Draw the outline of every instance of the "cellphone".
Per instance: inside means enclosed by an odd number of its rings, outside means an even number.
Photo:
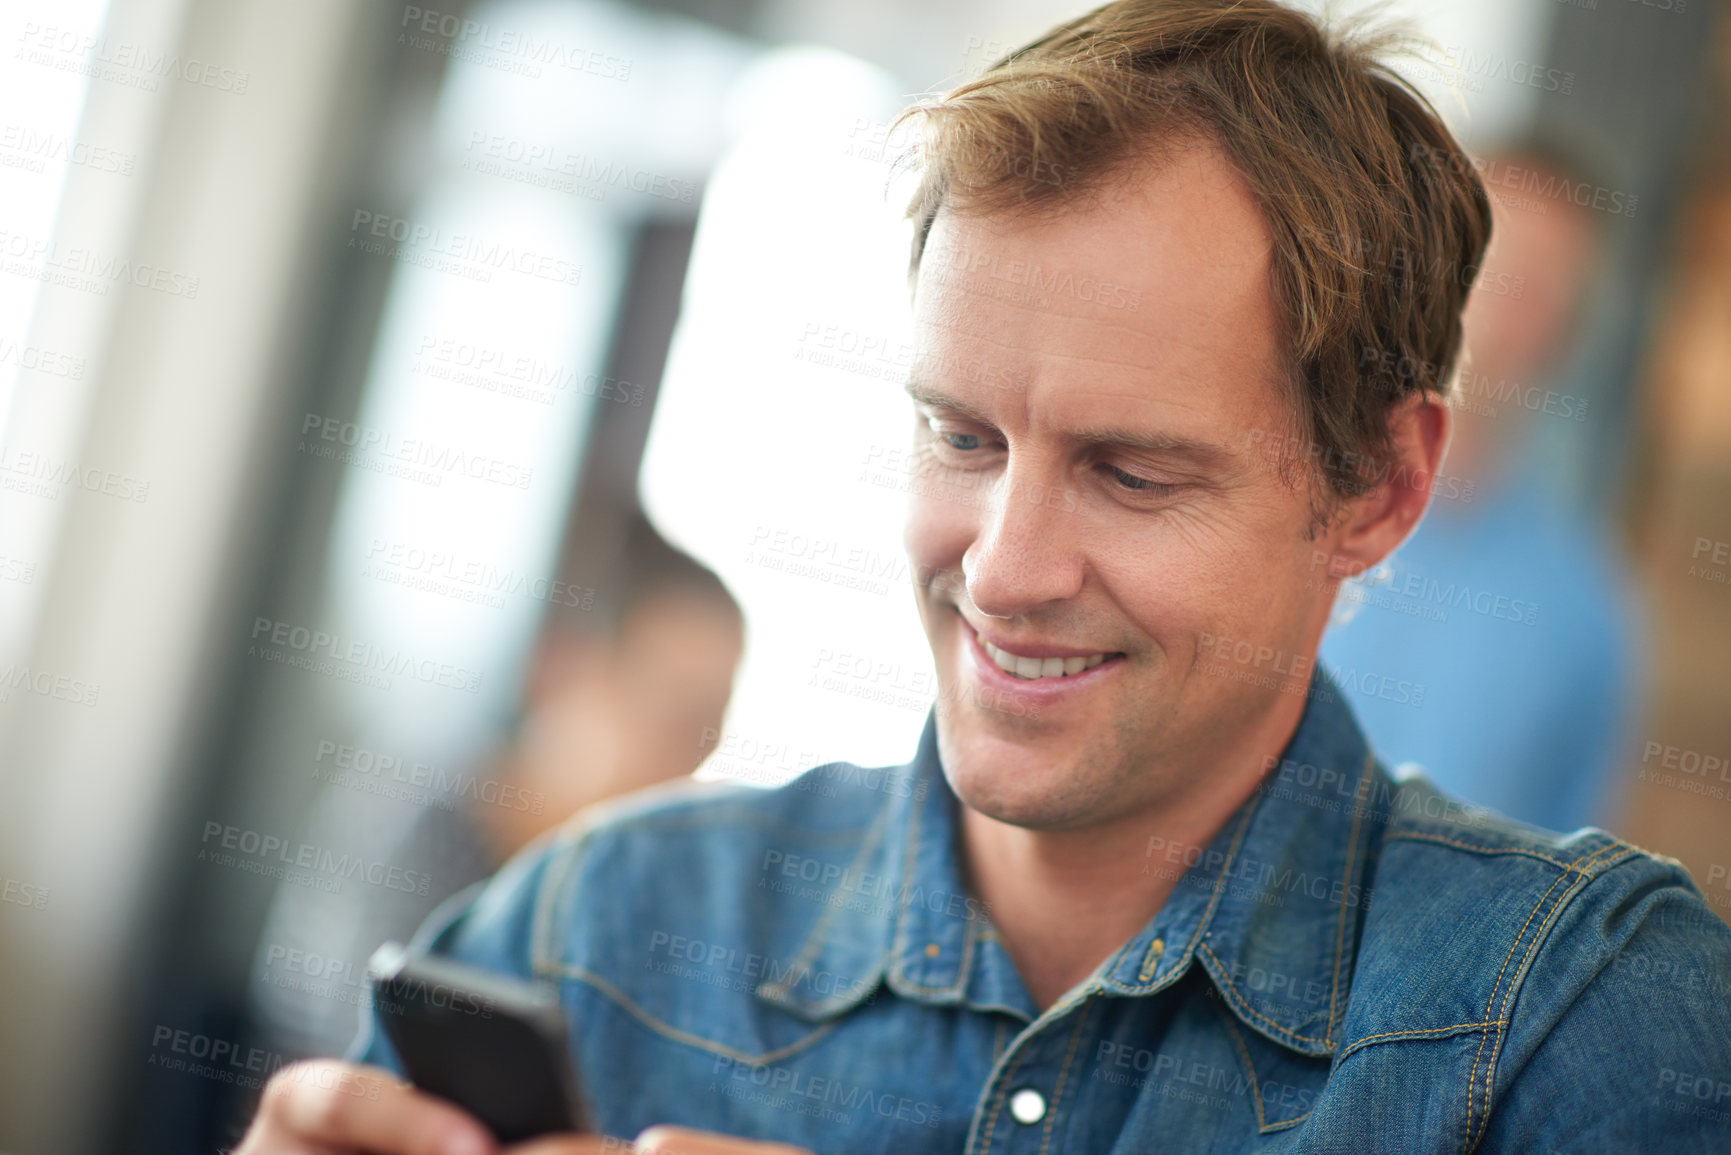
[[[545,984],[528,983],[441,958],[413,957],[399,943],[387,942],[374,953],[368,965],[374,1009],[411,1082],[422,1090],[448,1100],[475,1116],[503,1143],[513,1143],[547,1133],[589,1131],[575,1088],[574,1072],[568,1050],[566,1022],[555,992]]]

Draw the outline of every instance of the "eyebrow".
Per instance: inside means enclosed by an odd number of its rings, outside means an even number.
[[[1179,435],[1104,427],[1069,431],[1066,435],[1089,444],[1115,446],[1167,456],[1190,459],[1201,465],[1226,464],[1234,456],[1224,448],[1213,443]],[[909,381],[904,389],[917,404],[946,409],[984,425],[992,425],[990,418],[979,408],[920,383]]]

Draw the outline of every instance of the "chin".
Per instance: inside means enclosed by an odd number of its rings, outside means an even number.
[[[1043,743],[1018,741],[1004,731],[1013,729],[995,717],[981,718],[965,709],[960,717],[940,706],[938,722],[940,755],[946,779],[952,791],[967,807],[1001,822],[1031,829],[1058,829],[1086,823],[1095,817],[1099,792],[1088,769],[1092,759],[1073,750],[1060,755],[1045,751]]]

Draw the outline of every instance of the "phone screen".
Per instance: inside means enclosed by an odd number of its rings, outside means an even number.
[[[451,1101],[476,1117],[502,1142],[510,1143],[549,1133],[587,1130],[576,1091],[565,1020],[555,991],[546,984],[528,983],[436,957],[411,958],[400,944],[387,943],[376,951],[369,965],[375,1013],[415,1087]]]

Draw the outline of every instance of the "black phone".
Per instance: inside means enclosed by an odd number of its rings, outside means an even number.
[[[513,1143],[547,1133],[587,1131],[568,1048],[566,1023],[555,991],[546,984],[529,983],[440,958],[411,956],[403,946],[389,941],[375,952],[368,965],[375,1011],[411,1082],[419,1089],[448,1100],[475,1116],[503,1143]]]

